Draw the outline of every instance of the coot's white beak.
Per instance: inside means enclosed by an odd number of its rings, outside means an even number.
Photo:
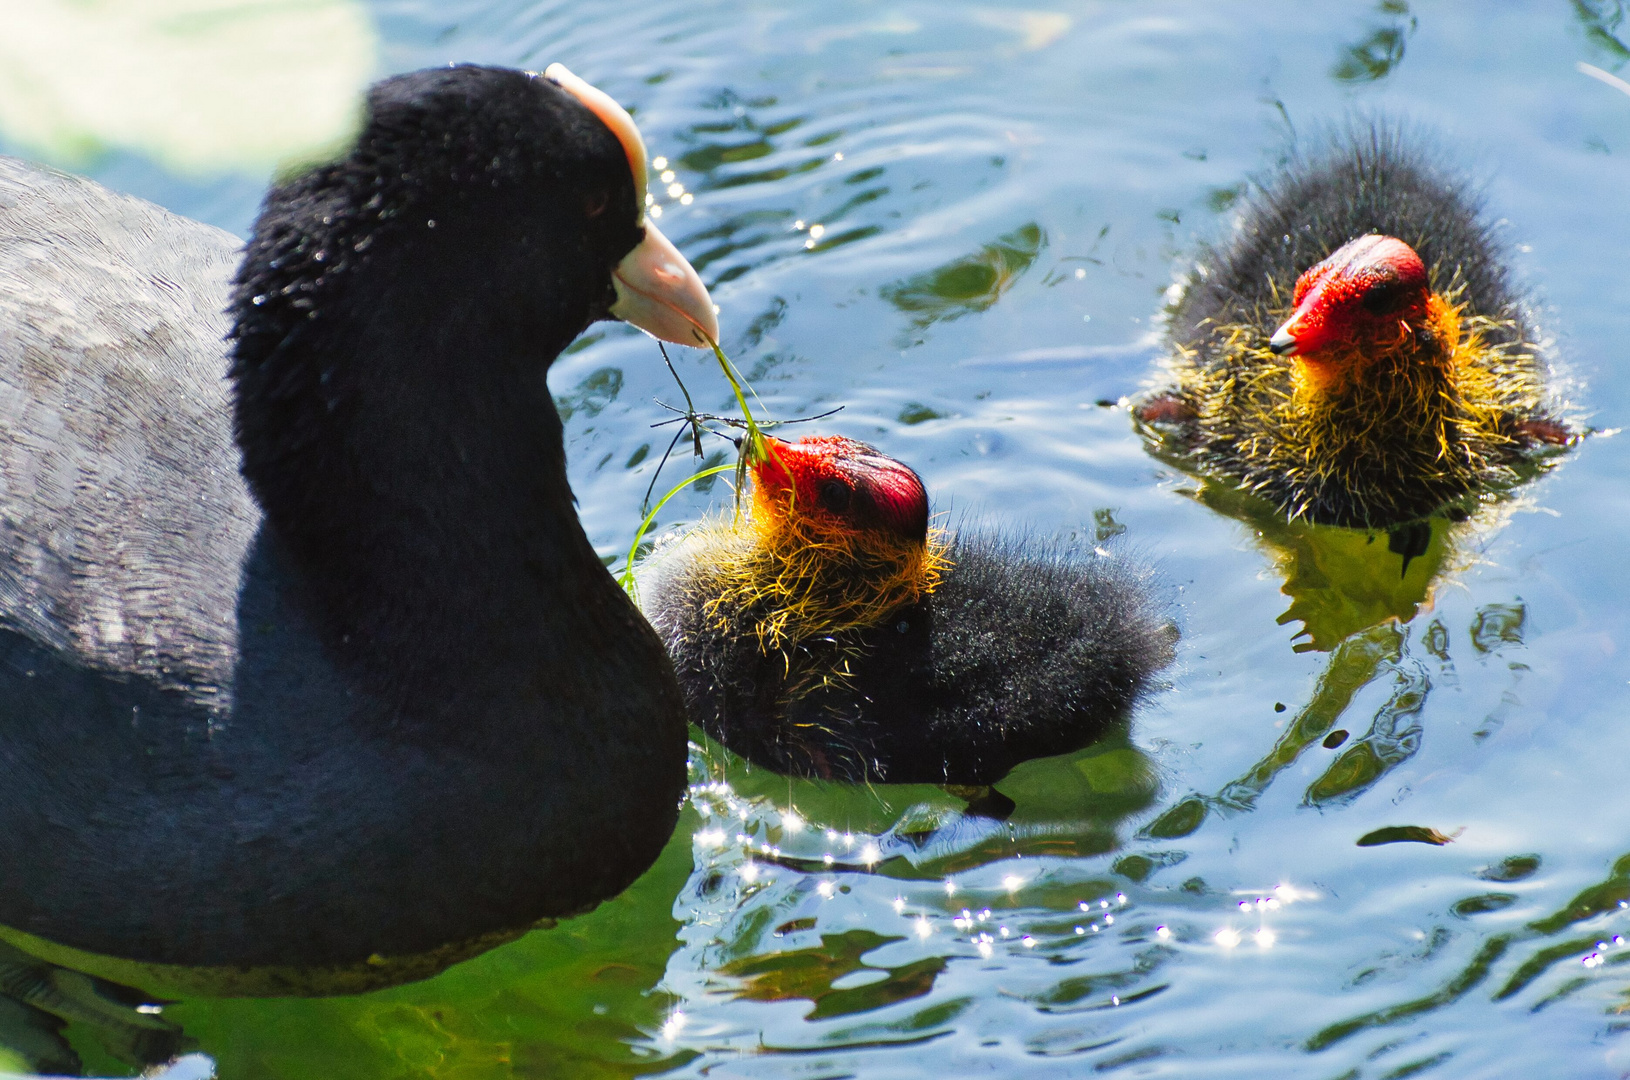
[[[644,223],[646,238],[623,258],[613,273],[617,298],[609,313],[662,340],[705,349],[718,340],[719,328],[711,298],[696,271],[649,219]]]
[[[645,239],[624,257],[613,273],[617,298],[609,313],[665,341],[704,348],[717,341],[719,329],[712,302],[696,271],[665,236],[645,216],[648,158],[644,143],[630,115],[609,95],[587,83],[557,62],[546,69],[543,76],[580,101],[596,115],[618,139],[625,151],[634,185],[635,203],[646,233]]]

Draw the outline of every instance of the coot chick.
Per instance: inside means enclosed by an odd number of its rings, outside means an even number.
[[[1079,750],[1123,721],[1173,655],[1174,631],[1150,597],[1148,573],[1122,559],[986,536],[948,536],[929,527],[928,494],[915,471],[865,444],[841,437],[811,437],[792,443],[770,439],[765,459],[754,464],[752,502],[743,523],[703,526],[653,559],[645,584],[646,608],[669,648],[693,720],[727,747],[758,765],[792,776],[847,781],[988,786],[1025,760]]]
[[[371,89],[360,134],[347,154],[272,188],[245,249],[231,236],[73,177],[5,159],[0,171],[0,551],[0,934],[47,958],[120,957],[126,982],[147,972],[225,993],[338,993],[419,976],[620,892],[653,861],[672,830],[685,784],[686,728],[682,700],[660,641],[603,568],[577,521],[547,368],[592,320],[617,317],[689,345],[718,332],[706,291],[679,253],[644,220],[645,150],[626,112],[558,67],[545,75],[463,65],[388,78]]]
[[[1395,131],[1374,127],[1337,140],[1322,158],[1292,164],[1248,204],[1236,236],[1224,248],[1203,250],[1169,321],[1170,384],[1136,405],[1135,414],[1162,450],[1187,467],[1232,481],[1294,520],[1364,529],[1392,529],[1443,512],[1462,518],[1485,492],[1511,486],[1549,450],[1573,437],[1547,393],[1547,369],[1501,261],[1501,249],[1468,188]]]

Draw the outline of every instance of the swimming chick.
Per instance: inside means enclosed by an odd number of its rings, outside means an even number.
[[[758,765],[795,776],[848,781],[988,785],[1025,760],[1077,750],[1110,731],[1151,688],[1153,676],[1172,660],[1175,632],[1150,594],[1149,574],[1124,559],[991,537],[951,537],[931,527],[927,492],[915,471],[870,446],[843,437],[811,437],[792,443],[769,439],[765,458],[754,465],[751,504],[742,523],[704,526],[652,560],[645,608],[669,648],[692,718],[717,740]]]
[[[1463,518],[1482,494],[1507,487],[1573,436],[1547,392],[1547,369],[1500,259],[1499,247],[1465,184],[1448,176],[1396,133],[1373,127],[1336,143],[1322,159],[1292,165],[1248,206],[1236,236],[1224,249],[1204,249],[1169,322],[1171,383],[1138,403],[1133,412],[1160,449],[1183,465],[1232,481],[1293,520],[1363,529],[1393,529],[1440,513]]]

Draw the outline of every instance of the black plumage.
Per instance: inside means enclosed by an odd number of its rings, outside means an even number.
[[[1152,596],[1150,572],[1120,554],[1104,555],[987,536],[963,535],[951,542],[949,568],[935,591],[868,628],[805,638],[778,650],[764,650],[751,629],[757,611],[709,611],[718,588],[710,572],[709,545],[681,546],[658,560],[642,593],[653,622],[668,645],[692,718],[712,737],[757,765],[790,775],[828,780],[983,785],[998,781],[1022,761],[1079,750],[1126,722],[1134,705],[1151,691],[1155,674],[1171,662],[1176,632]]]
[[[272,189],[241,259],[235,238],[69,175],[0,160],[0,719],[0,924],[79,949],[150,963],[231,969],[237,992],[318,992],[429,973],[468,952],[618,893],[651,863],[671,832],[685,784],[686,735],[681,699],[659,640],[606,572],[575,519],[559,420],[544,377],[556,353],[614,303],[612,269],[642,238],[634,179],[619,136],[549,80],[501,69],[454,67],[390,78],[371,90],[360,136],[349,154]]]

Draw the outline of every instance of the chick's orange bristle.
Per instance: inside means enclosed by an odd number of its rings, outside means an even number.
[[[1216,361],[1204,364],[1178,358],[1179,393],[1214,434],[1206,455],[1244,466],[1241,477],[1247,489],[1267,494],[1288,485],[1303,492],[1340,491],[1364,500],[1377,520],[1410,515],[1387,506],[1390,492],[1424,480],[1447,492],[1472,489],[1509,471],[1506,459],[1520,437],[1508,418],[1535,414],[1544,408],[1544,386],[1529,344],[1516,337],[1514,321],[1469,314],[1454,294],[1432,293],[1422,327],[1405,334],[1392,349],[1336,345],[1313,354],[1287,358],[1272,355],[1260,326],[1278,323],[1271,317],[1213,328]],[[1302,516],[1306,505],[1285,505],[1290,517]]]
[[[813,485],[821,479],[821,454],[871,448],[847,441],[804,440],[816,444],[813,453],[797,445],[772,443],[771,458],[755,467],[752,499],[744,522],[708,530],[711,596],[706,605],[707,618],[721,627],[747,620],[763,654],[783,651],[808,637],[827,637],[880,624],[890,614],[931,594],[950,567],[948,538],[942,529],[924,527],[924,534],[894,526],[919,511],[926,524],[926,496],[911,470],[881,457],[909,477],[921,507],[892,505],[886,476],[881,497],[884,524],[862,525],[822,504]]]

